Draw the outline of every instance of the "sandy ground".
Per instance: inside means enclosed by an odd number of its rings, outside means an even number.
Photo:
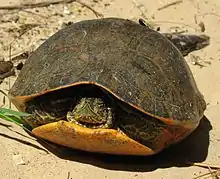
[[[87,3],[106,17],[114,16],[117,17],[122,17],[135,20],[141,17],[152,21],[155,25],[160,26],[161,31],[186,30],[193,33],[201,34],[200,28],[198,24],[202,21],[205,25],[205,33],[211,37],[211,44],[207,47],[201,50],[189,54],[186,59],[193,73],[200,90],[204,95],[207,105],[207,109],[199,127],[195,132],[180,144],[176,145],[156,156],[152,157],[118,157],[114,156],[98,155],[64,149],[58,152],[53,152],[53,147],[48,149],[52,152],[48,153],[46,148],[41,144],[30,136],[20,128],[10,123],[0,120],[0,155],[1,161],[0,174],[0,178],[9,179],[28,179],[33,178],[46,179],[95,178],[117,179],[122,178],[146,178],[163,179],[167,178],[178,179],[190,179],[208,172],[208,169],[192,166],[185,165],[186,161],[207,163],[211,165],[220,165],[220,106],[219,102],[220,96],[220,74],[219,70],[220,62],[220,36],[219,32],[220,26],[220,0],[185,0],[181,3],[159,10],[157,9],[175,1],[171,0],[159,0],[155,1],[147,0],[108,0],[94,1],[88,0]],[[84,19],[91,19],[97,17],[88,9],[83,7],[77,3],[70,3],[65,8],[62,4],[45,8],[27,9],[24,11],[0,11],[1,15],[0,20],[0,57],[7,60],[9,52],[9,45],[12,41],[12,56],[25,51],[29,51],[34,49],[39,45],[49,36],[61,28],[62,24],[69,21],[75,22]],[[4,80],[0,85],[0,89],[6,92],[6,93],[17,77],[11,77]],[[1,0],[0,5],[13,5],[28,2],[40,2],[36,0],[34,1],[15,0],[11,1]],[[30,23],[37,25],[21,36],[19,29],[22,29],[22,24]],[[0,104],[4,107],[9,107],[8,101],[0,93]],[[199,57],[199,63],[203,66],[195,65],[193,59],[193,55]],[[202,178],[211,178],[211,174],[207,176]]]

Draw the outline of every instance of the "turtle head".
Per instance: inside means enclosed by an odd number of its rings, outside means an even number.
[[[104,101],[100,98],[93,98],[87,97],[89,98],[81,98],[72,111],[67,113],[67,120],[71,122],[76,123],[83,125],[87,127],[94,128],[110,128],[112,125],[112,117],[113,119],[112,109],[108,107],[107,106]]]

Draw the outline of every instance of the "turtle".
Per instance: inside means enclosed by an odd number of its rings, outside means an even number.
[[[107,18],[86,20],[74,23],[58,31],[36,49],[26,61],[8,95],[11,101],[19,111],[27,112],[31,115],[23,119],[29,125],[34,135],[60,145],[83,151],[116,155],[139,155],[144,156],[153,155],[174,144],[179,142],[185,138],[197,128],[206,108],[206,103],[202,94],[199,90],[192,73],[183,56],[174,44],[163,35],[132,20],[111,17]]]

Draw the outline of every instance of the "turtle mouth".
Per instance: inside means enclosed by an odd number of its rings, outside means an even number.
[[[86,128],[97,129],[98,128],[102,128],[102,126],[103,126],[107,123],[91,123],[83,121],[77,122],[78,121],[74,121],[75,124],[82,126]],[[66,118],[66,121],[70,122],[72,121],[68,121]]]

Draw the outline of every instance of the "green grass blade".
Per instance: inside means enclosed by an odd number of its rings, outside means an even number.
[[[21,118],[24,117],[29,116],[30,114],[22,112],[15,111],[10,109],[2,108],[0,108],[0,118],[1,118],[7,121],[12,122],[26,130],[30,132],[31,132],[31,127]]]
[[[15,116],[23,117],[31,115],[29,114],[24,112],[20,112],[9,109],[4,108],[0,108],[0,114],[4,113],[4,114],[12,116],[10,115]]]

